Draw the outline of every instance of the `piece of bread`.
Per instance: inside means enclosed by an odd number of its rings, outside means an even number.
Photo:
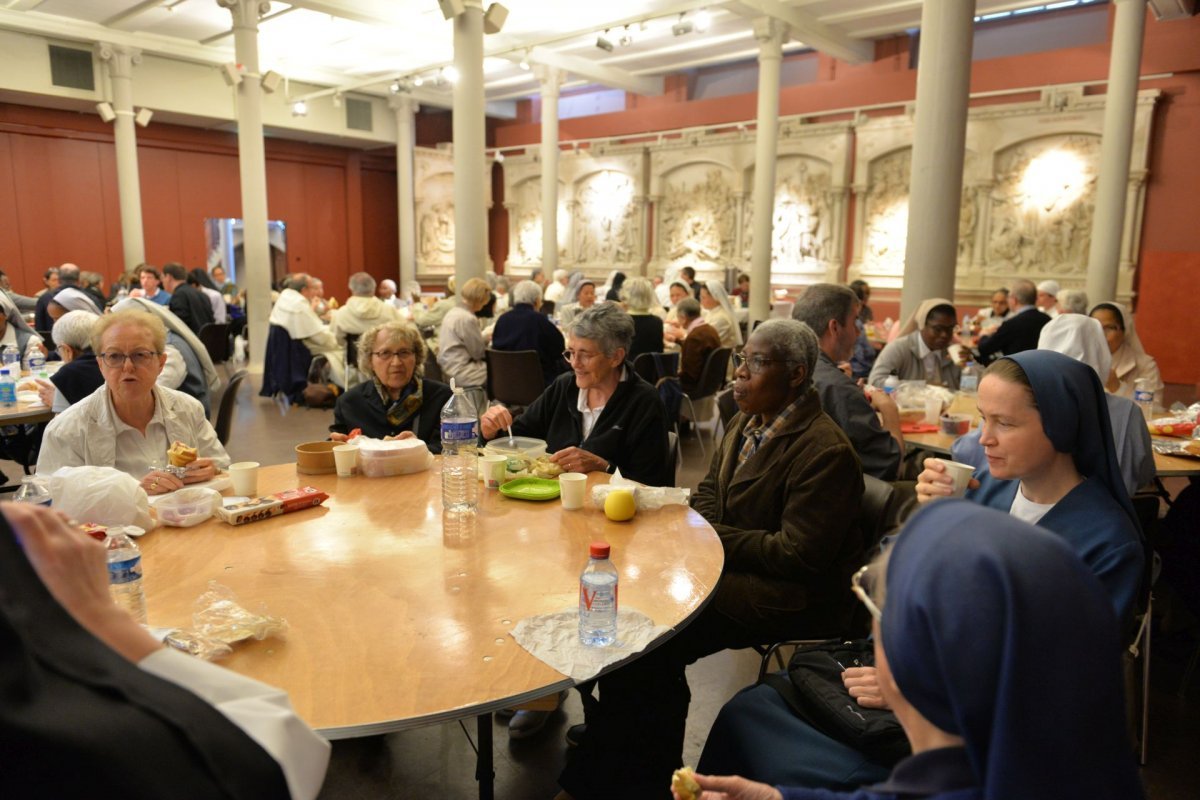
[[[671,790],[678,796],[679,800],[696,800],[703,791],[694,778],[694,772],[691,767],[685,766],[672,773]]]
[[[167,452],[168,459],[170,466],[177,467],[184,467],[199,458],[197,449],[178,441],[174,441]]]
[[[1200,440],[1190,440],[1183,444],[1183,449],[1189,453],[1196,456],[1200,456]]]

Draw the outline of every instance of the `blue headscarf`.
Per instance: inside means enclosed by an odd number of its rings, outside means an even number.
[[[1060,800],[1066,796],[1098,800],[1136,800],[1145,797],[1126,737],[1118,625],[1108,594],[1071,549],[1056,536],[1002,513],[967,501],[949,500],[928,505],[911,518],[890,553],[881,632],[882,642],[893,677],[906,700],[932,724],[963,739],[985,800]]]
[[[1058,452],[1072,454],[1076,468],[1082,476],[1101,481],[1112,497],[1125,510],[1136,530],[1140,531],[1138,520],[1119,468],[1104,389],[1093,369],[1080,361],[1056,352],[1041,350],[1030,350],[1005,357],[1019,365],[1029,380],[1045,434]]]

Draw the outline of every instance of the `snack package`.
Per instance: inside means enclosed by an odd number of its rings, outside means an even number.
[[[1152,420],[1147,423],[1151,434],[1156,435],[1172,436],[1182,438],[1191,438],[1196,430],[1196,422],[1180,417],[1165,417]]]
[[[691,489],[674,487],[649,487],[622,477],[618,469],[608,484],[592,486],[591,499],[594,506],[603,509],[606,498],[611,491],[620,489],[633,492],[637,510],[654,510],[670,504],[688,505]]]
[[[328,498],[328,494],[310,486],[306,486],[265,496],[252,498],[244,502],[229,506],[223,506],[216,509],[216,516],[229,525],[240,525],[320,505]]]
[[[192,628],[172,631],[163,640],[169,646],[210,661],[229,655],[232,651],[231,644],[251,638],[261,640],[272,636],[282,638],[288,629],[286,620],[263,614],[254,614],[240,605],[231,589],[215,581],[210,581],[206,592],[196,601]]]

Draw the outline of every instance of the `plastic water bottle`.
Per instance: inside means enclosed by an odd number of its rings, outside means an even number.
[[[46,362],[45,357],[39,348],[32,347],[27,350],[24,362],[24,368],[31,373],[37,373],[45,367]]]
[[[1148,379],[1136,379],[1134,386],[1133,400],[1141,410],[1144,417],[1147,421],[1152,420],[1154,409],[1154,392],[1150,387]]]
[[[441,411],[442,477],[442,500],[444,509],[453,512],[475,511],[478,503],[477,454],[478,435],[477,414],[473,404],[462,388],[456,386],[453,378],[451,383],[452,395]]]
[[[610,559],[610,544],[594,542],[590,545],[589,560],[580,577],[579,592],[579,633],[581,642],[586,646],[605,647],[614,644],[617,639],[618,591],[618,571]]]
[[[37,505],[50,506],[52,502],[52,497],[43,480],[37,476],[24,476],[21,481],[21,485],[14,497],[14,502],[27,503]]]
[[[111,595],[114,602],[129,613],[137,623],[145,625],[147,618],[142,578],[141,554],[138,547],[126,533],[123,526],[108,527],[105,543]]]
[[[13,408],[17,405],[16,394],[16,388],[17,382],[10,369],[0,369],[0,407],[5,408]]]
[[[5,346],[0,353],[0,359],[4,368],[12,369],[13,364],[20,365],[21,357],[19,349],[14,345],[9,345]]]
[[[960,382],[960,391],[969,394],[974,394],[977,392],[979,379],[978,368],[973,361],[968,361],[961,371]]]
[[[884,391],[890,395],[894,393],[898,387],[900,382],[898,376],[893,373],[887,377],[884,383]]]

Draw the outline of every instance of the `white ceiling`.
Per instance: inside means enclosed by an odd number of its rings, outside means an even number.
[[[537,94],[537,80],[520,62],[567,58],[569,86],[599,83],[626,88],[655,86],[653,78],[686,69],[750,59],[757,53],[751,22],[766,11],[791,23],[788,51],[811,47],[850,60],[870,50],[869,40],[920,26],[921,0],[523,0],[502,0],[510,12],[502,33],[486,37],[485,86],[489,100],[515,99]],[[436,81],[436,69],[453,61],[452,23],[443,19],[436,0],[297,0],[270,3],[270,12],[259,25],[262,69],[339,91],[386,92],[392,80],[423,76],[424,84],[413,92],[425,103],[450,106],[451,86]],[[193,61],[220,63],[234,60],[230,13],[212,0],[0,0],[0,27],[57,37],[131,44],[150,52]],[[1098,0],[977,0],[977,14],[984,15],[1105,2]],[[671,25],[707,12],[712,22],[707,32],[673,36]],[[610,53],[596,47],[597,35],[607,28],[616,48]],[[628,31],[634,42],[623,47],[619,41]]]

